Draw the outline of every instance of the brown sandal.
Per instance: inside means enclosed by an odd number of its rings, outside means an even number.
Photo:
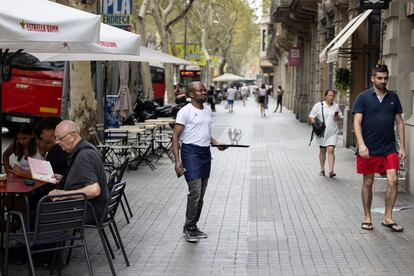
[[[325,171],[320,171],[319,176],[325,176]]]
[[[332,172],[330,172],[329,176],[330,178],[334,178],[336,175],[336,173]]]

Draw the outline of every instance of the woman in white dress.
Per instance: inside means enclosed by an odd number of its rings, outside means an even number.
[[[330,171],[329,176],[331,179],[337,175],[334,171],[335,156],[334,151],[337,142],[339,127],[338,129],[338,124],[341,120],[343,118],[343,114],[339,108],[338,104],[334,103],[334,100],[336,92],[332,89],[328,89],[325,93],[325,101],[316,103],[313,107],[309,115],[309,119],[312,124],[317,116],[322,122],[322,106],[323,110],[324,119],[326,127],[323,138],[316,137],[317,142],[320,147],[319,161],[320,159],[320,176],[325,176],[326,152],[328,155],[328,162]]]

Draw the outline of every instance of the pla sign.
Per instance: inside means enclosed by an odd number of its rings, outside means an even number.
[[[130,31],[131,27],[132,17],[132,0],[102,0],[101,5],[102,22],[106,24],[120,28],[125,30]]]

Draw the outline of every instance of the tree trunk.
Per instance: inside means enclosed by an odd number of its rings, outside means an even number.
[[[208,45],[207,44],[207,37],[206,39],[207,33],[206,28],[202,28],[202,33],[201,44],[202,50],[206,60],[206,64],[204,72],[204,82],[207,87],[209,87],[211,81],[210,80],[210,63],[211,59],[209,53],[207,49]]]
[[[83,62],[70,62],[70,98],[69,115],[69,119],[75,121],[81,129],[81,137],[88,139],[89,137],[89,128],[96,125],[96,119],[97,103],[95,99],[95,94],[92,87],[91,66],[89,61],[85,61]],[[78,0],[60,0],[59,2],[72,7],[85,11],[94,13],[96,10],[96,0],[91,0],[87,1],[87,4],[83,4]]]
[[[220,75],[224,74],[224,70],[227,60],[226,62],[226,58],[223,58],[219,66],[219,75]]]
[[[174,66],[171,64],[165,64],[165,78],[167,94],[167,102],[170,103],[174,103],[175,101],[175,97],[173,83],[174,79]]]
[[[142,96],[145,98],[152,99],[150,100],[154,99],[154,92],[152,88],[152,83],[151,76],[150,67],[148,62],[141,62],[140,64],[142,81],[143,85],[143,92]]]
[[[174,103],[175,101],[175,97],[173,83],[174,71],[174,67],[172,64],[166,63],[165,65],[164,63],[165,71],[165,79],[167,95],[167,102],[170,103]],[[161,36],[162,42],[162,49],[164,53],[168,53],[168,37],[166,32],[164,30],[164,35]]]
[[[140,62],[140,69],[142,81],[142,97],[152,99],[154,98],[154,93],[152,87],[152,83],[150,70],[149,63],[145,62]],[[139,15],[136,19],[136,23],[137,27],[136,28],[137,32],[141,35],[141,45],[146,46],[147,46],[147,40],[146,36],[144,18],[140,16]]]
[[[97,105],[91,83],[91,67],[89,61],[83,61],[81,62],[71,62],[70,69],[70,81],[71,85],[70,96],[69,118],[77,123],[81,130],[81,136],[85,138],[89,138],[89,128],[96,124],[96,109]]]

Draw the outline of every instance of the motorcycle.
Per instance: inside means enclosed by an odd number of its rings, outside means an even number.
[[[178,112],[187,102],[181,102],[177,104],[167,105],[161,106],[154,101],[150,100],[145,100],[141,98],[137,98],[135,105],[134,103],[133,113],[130,117],[125,120],[124,124],[132,125],[138,122],[143,122],[149,119],[155,119],[161,117],[170,117],[175,118]]]

